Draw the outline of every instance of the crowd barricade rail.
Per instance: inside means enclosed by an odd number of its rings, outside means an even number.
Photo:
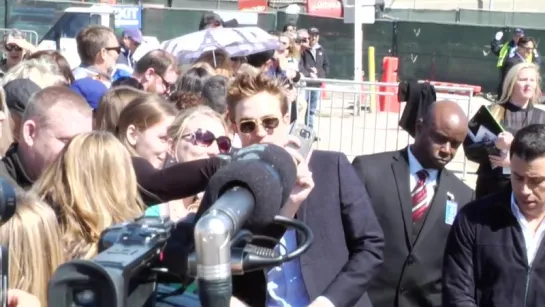
[[[314,82],[323,82],[323,87],[309,87],[303,82],[296,86],[298,96],[304,99],[306,91],[320,91],[319,102],[314,121],[314,127],[320,140],[315,143],[315,149],[339,151],[345,153],[351,161],[355,156],[398,150],[404,148],[413,141],[406,131],[400,128],[398,124],[406,102],[398,103],[397,98],[398,83],[394,83],[325,79],[315,79]],[[481,105],[472,105],[473,97],[473,87],[436,86],[437,100],[447,100],[456,101],[466,113],[468,117],[472,116]],[[469,176],[474,176],[477,165],[466,160],[463,150],[460,145],[457,155],[448,167],[464,180]],[[381,97],[392,97],[395,103],[399,104],[399,112],[393,112],[378,106]],[[299,122],[304,122],[303,118],[298,118]],[[444,94],[454,92],[458,94]]]

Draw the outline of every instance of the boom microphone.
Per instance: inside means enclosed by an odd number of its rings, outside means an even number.
[[[198,279],[199,296],[203,306],[228,306],[232,294],[231,281],[231,241],[242,227],[250,231],[259,233],[264,231],[273,221],[283,205],[287,200],[296,181],[296,167],[291,156],[281,147],[270,144],[252,145],[238,152],[234,158],[232,163],[217,172],[210,181],[197,215],[198,220],[194,229],[196,268]]]

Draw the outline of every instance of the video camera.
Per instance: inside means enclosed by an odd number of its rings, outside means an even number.
[[[4,178],[0,176],[0,221],[2,224],[8,221],[15,214],[16,208],[16,192],[13,186]],[[0,246],[0,303],[2,307],[7,307],[8,303],[7,299],[9,275],[9,251],[8,246]]]
[[[232,162],[220,169],[210,180],[197,215],[177,223],[155,217],[143,217],[131,222],[113,226],[102,233],[99,244],[99,254],[91,260],[73,260],[59,266],[49,282],[48,305],[57,307],[82,306],[118,307],[161,306],[190,306],[219,307],[228,306],[232,293],[232,276],[271,268],[298,257],[310,248],[313,237],[311,230],[303,223],[293,219],[277,215],[289,197],[296,180],[296,167],[290,155],[281,147],[270,145],[255,145],[240,150]],[[279,241],[281,234],[290,229],[297,231],[300,244],[295,250],[289,252]],[[195,277],[197,281],[198,297],[184,294],[186,287]],[[158,293],[166,287],[157,283],[176,283],[182,286],[169,293]],[[283,247],[284,254],[273,247]]]
[[[162,302],[167,306],[201,306],[197,294],[184,293],[185,288],[197,274],[197,261],[195,254],[187,255],[187,251],[193,248],[191,242],[180,255],[165,255],[169,250],[165,249],[171,232],[180,225],[154,217],[142,217],[131,223],[124,223],[105,230],[101,236],[99,247],[100,253],[91,260],[73,260],[61,265],[49,281],[48,296],[48,305],[60,307],[83,307],[162,306]],[[295,225],[301,230],[306,243],[290,255],[283,257],[276,251],[244,242],[251,241],[251,233],[242,230],[233,240],[233,256],[232,265],[234,274],[241,274],[263,268],[273,266],[300,255],[309,248],[313,233],[303,223]],[[157,282],[166,283],[181,283],[181,288],[175,289],[161,285],[157,286]],[[277,221],[286,225],[293,225],[289,218],[277,217]],[[185,268],[185,272],[179,275],[175,272],[180,269],[171,267]],[[164,257],[171,257],[167,264]],[[169,252],[176,253],[175,247]],[[184,228],[190,224],[185,222]]]

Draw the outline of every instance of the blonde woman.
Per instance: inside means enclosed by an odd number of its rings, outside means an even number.
[[[40,178],[35,184],[34,189],[41,198],[49,202],[57,213],[62,235],[62,242],[65,250],[70,259],[88,259],[94,257],[97,253],[97,245],[101,232],[111,225],[136,218],[143,212],[143,203],[138,193],[136,177],[132,165],[130,155],[121,143],[110,133],[102,131],[95,131],[90,133],[80,134],[71,140],[54,163],[46,169]]]
[[[177,113],[175,106],[167,102],[160,96],[153,94],[149,94],[137,98],[130,102],[122,111],[119,117],[116,134],[132,156],[142,157],[157,169],[162,168],[167,157],[167,130]]]
[[[42,89],[49,86],[70,84],[69,82],[61,72],[57,63],[47,58],[41,58],[37,59],[30,59],[22,61],[10,69],[5,75],[2,80],[2,86],[16,79],[28,79],[34,82]]]
[[[10,112],[7,106],[5,92],[1,87],[0,89],[0,134],[1,132],[0,139],[0,157],[3,156],[14,140],[13,133],[11,127],[10,128],[11,123],[11,119]]]
[[[488,160],[482,161],[473,161],[480,164],[479,168],[477,172],[478,176],[476,184],[476,197],[479,198],[510,187],[510,166],[509,149],[515,133],[522,128],[532,124],[545,124],[545,111],[535,107],[541,95],[540,86],[540,78],[538,67],[531,63],[522,63],[514,66],[509,71],[506,76],[503,86],[503,93],[498,103],[490,106],[489,110],[495,118],[497,122],[501,124],[505,131],[499,135],[495,142],[495,146],[501,151],[501,155],[490,155]]]
[[[121,112],[131,101],[139,97],[147,96],[146,92],[127,86],[112,87],[101,99],[98,107],[95,112],[95,118],[94,122],[96,130],[108,131],[115,134]]]
[[[58,266],[65,261],[61,243],[61,237],[56,215],[50,206],[41,201],[33,192],[18,192],[16,199],[17,204],[16,211],[13,217],[0,227],[0,244],[9,246],[9,287],[27,292],[37,297],[43,306],[47,306],[47,289],[48,281]]]
[[[231,141],[227,136],[228,128],[222,116],[208,107],[204,106],[197,106],[183,111],[177,116],[167,131],[168,137],[168,141],[169,153],[177,163],[187,162],[214,157],[221,153],[229,153],[231,146]],[[150,207],[146,211],[146,215],[155,216],[168,216],[173,220],[178,220],[184,217],[191,212],[196,212],[200,203],[200,198],[197,194],[183,199],[180,201],[173,201],[163,204]]]
[[[7,33],[5,33],[3,40],[3,49],[6,55],[6,58],[0,62],[0,70],[1,74],[5,73],[18,64],[30,54],[36,50],[36,47],[32,44],[25,40],[24,34],[20,31],[16,29],[12,29]]]

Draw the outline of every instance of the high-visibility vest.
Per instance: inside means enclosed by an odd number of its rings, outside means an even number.
[[[511,47],[509,42],[508,42],[504,44],[503,44],[500,50],[497,63],[497,68],[501,68],[503,65],[504,61],[509,54],[510,54],[510,51]]]

